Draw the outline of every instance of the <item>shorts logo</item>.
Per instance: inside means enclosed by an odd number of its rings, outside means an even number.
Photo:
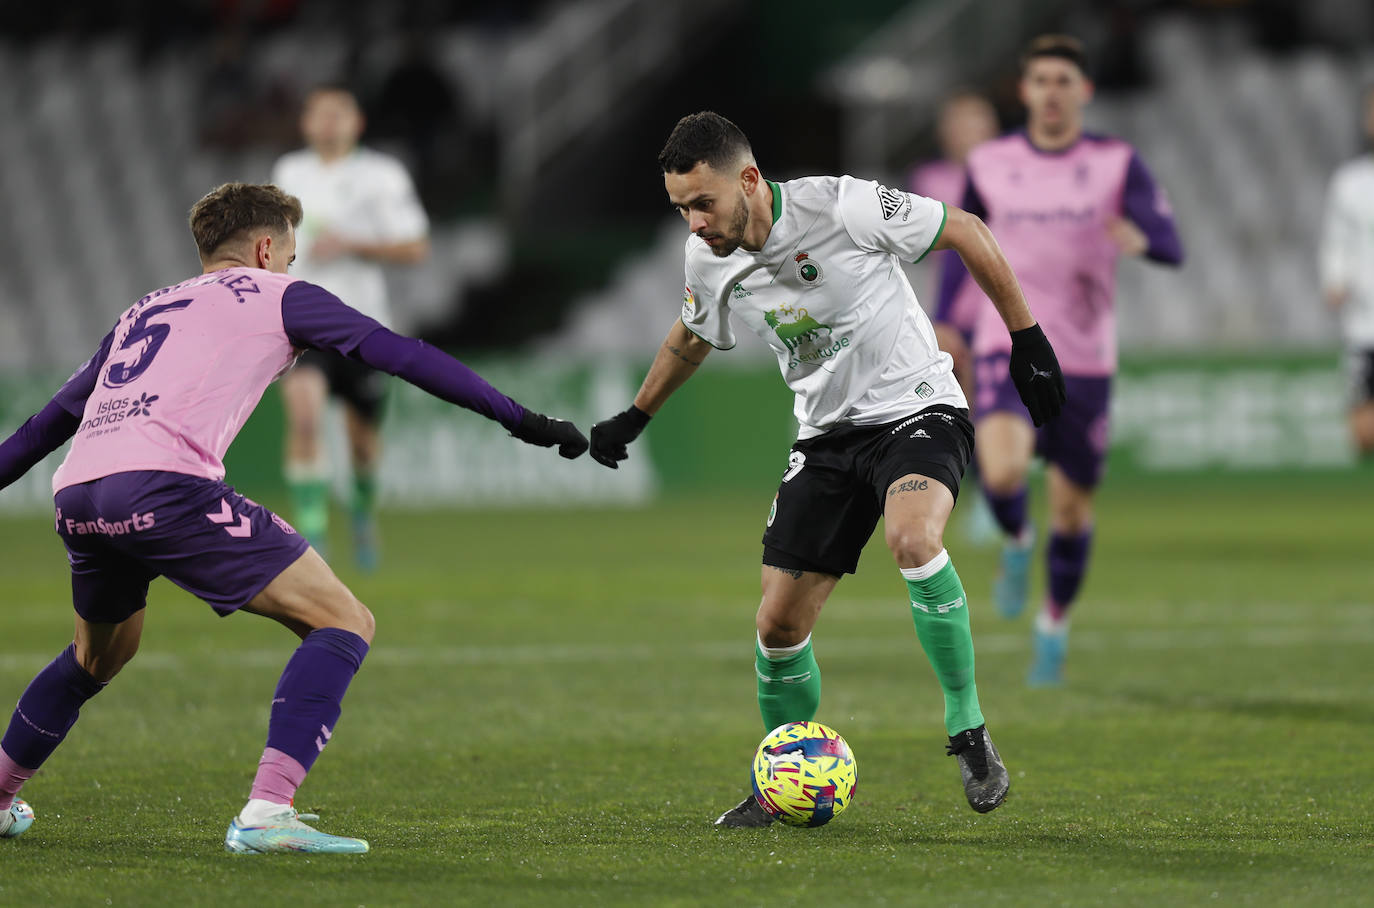
[[[805,466],[806,457],[804,452],[794,450],[789,453],[788,468],[783,475],[782,481],[787,482],[794,478]]]
[[[923,438],[928,439],[932,437],[922,428],[918,428],[908,437],[913,438]]]
[[[794,256],[798,278],[807,286],[818,286],[824,282],[824,272],[819,263],[809,257],[809,253],[801,252]]]
[[[772,502],[766,523],[767,528],[773,525],[776,516],[777,510],[778,497],[775,493],[775,497]]]
[[[231,537],[240,538],[251,536],[252,528],[250,519],[247,514],[239,515],[239,521],[237,525],[232,525],[235,516],[227,500],[221,498],[221,512],[205,515],[210,522],[219,525],[223,525],[225,530]]]

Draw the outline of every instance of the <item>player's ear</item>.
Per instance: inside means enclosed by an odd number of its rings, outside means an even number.
[[[761,174],[755,163],[750,162],[745,165],[740,174],[741,183],[746,195],[752,195],[762,181]]]
[[[255,243],[254,251],[255,255],[256,267],[269,270],[273,254],[271,234],[263,234]]]

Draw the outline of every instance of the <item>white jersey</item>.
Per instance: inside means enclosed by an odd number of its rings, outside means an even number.
[[[951,369],[951,358],[939,350],[932,327],[903,272],[900,261],[918,261],[928,253],[942,232],[946,211],[941,202],[845,176],[804,178],[773,184],[773,225],[762,249],[754,253],[739,247],[728,257],[716,257],[706,243],[693,234],[686,243],[686,286],[681,320],[687,328],[718,349],[734,347],[735,339],[728,317],[730,312],[768,343],[776,355],[783,378],[795,394],[794,413],[800,425],[799,438],[811,438],[839,425],[881,425],[938,403],[962,408],[968,406]]]
[[[1348,344],[1359,349],[1374,349],[1374,154],[1367,154],[1339,166],[1330,182],[1320,249],[1321,282],[1324,289],[1346,289],[1348,298],[1340,311],[1342,330]]]
[[[297,235],[297,257],[291,271],[292,275],[323,287],[347,300],[349,305],[387,325],[390,317],[383,267],[379,263],[352,256],[344,256],[324,262],[312,261],[310,252],[316,238],[326,231],[354,241],[374,243],[396,243],[422,239],[428,234],[428,220],[410,177],[402,164],[393,157],[361,147],[341,159],[326,164],[314,151],[305,148],[282,156],[272,170],[272,182],[301,200],[305,215]]]

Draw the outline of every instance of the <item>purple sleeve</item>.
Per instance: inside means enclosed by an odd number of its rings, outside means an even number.
[[[345,356],[352,356],[368,335],[382,326],[375,320],[346,305],[339,297],[316,285],[303,281],[297,281],[290,284],[283,293],[282,302],[283,324],[289,341],[296,347],[307,347],[340,353]]]
[[[282,300],[283,326],[292,345],[333,351],[409,382],[441,399],[468,408],[499,422],[509,430],[518,426],[526,412],[522,406],[499,392],[464,364],[419,340],[395,334],[376,321],[349,307],[333,294],[308,282],[298,281],[287,287]]]
[[[964,282],[971,278],[960,256],[952,250],[948,250],[942,265],[937,302],[931,319],[937,323],[945,323],[949,322],[953,307]],[[970,173],[966,178],[965,187],[960,206],[964,210],[984,220],[987,216],[987,210]]]
[[[456,359],[417,339],[402,336],[380,326],[362,341],[353,357],[372,367],[399,377],[437,397],[472,410],[500,423],[508,429],[516,428],[524,418],[525,408],[498,391],[471,369]]]
[[[1183,262],[1183,250],[1167,199],[1138,154],[1133,152],[1127,173],[1122,202],[1123,212],[1147,237],[1148,245],[1145,256],[1153,261],[1177,265]]]
[[[113,335],[112,330],[103,340],[97,352],[70,377],[49,402],[0,445],[0,489],[9,486],[50,453],[67,441],[79,427],[86,400],[94,388],[99,371],[107,358]]]

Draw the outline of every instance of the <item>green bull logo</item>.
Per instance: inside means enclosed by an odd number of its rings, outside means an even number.
[[[832,332],[830,326],[817,321],[809,315],[804,307],[794,310],[788,305],[764,313],[765,321],[774,331],[790,352],[796,352],[804,343],[821,344],[823,336],[827,342]],[[796,316],[791,322],[782,322],[778,316]]]

